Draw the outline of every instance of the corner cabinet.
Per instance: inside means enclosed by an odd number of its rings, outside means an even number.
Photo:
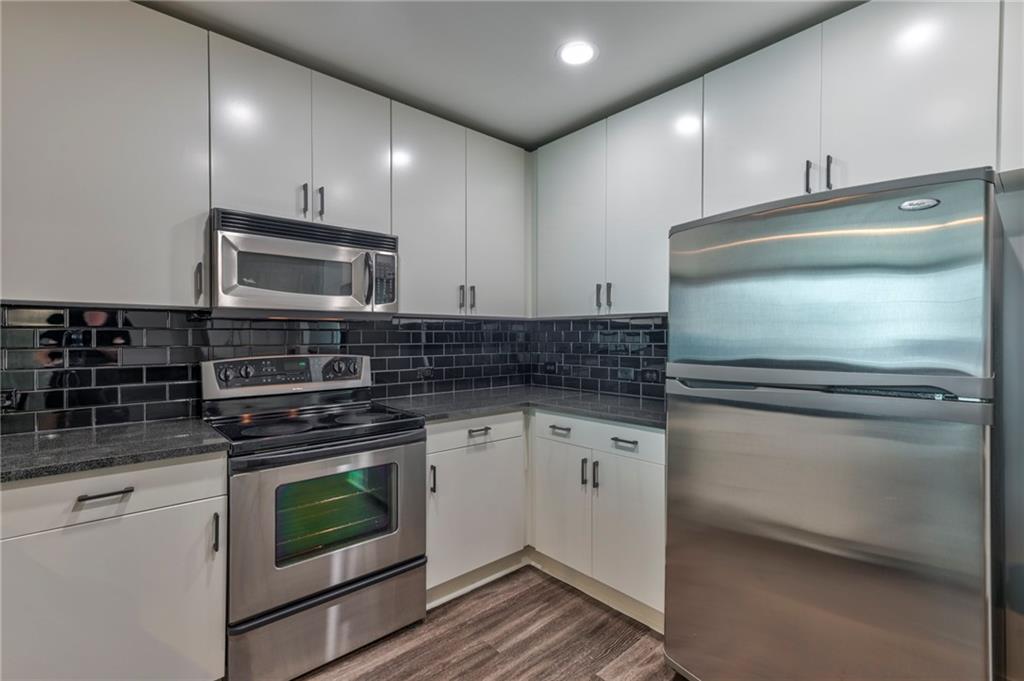
[[[195,284],[204,253],[204,227],[209,209],[208,60],[206,31],[134,3],[78,3],[28,2],[2,3],[3,175],[2,202],[3,245],[0,288],[6,301],[53,301],[116,305],[193,306],[206,304]]]
[[[826,177],[825,188],[838,188],[931,173],[996,164],[999,85],[1000,2],[869,2],[824,22],[822,40],[822,160]]]
[[[536,309],[539,316],[593,315],[604,312],[606,155],[606,121],[600,121],[542,147],[537,152],[537,302]]]
[[[60,480],[4,489],[4,532],[7,537],[0,542],[2,570],[2,665],[6,679],[186,679],[210,681],[224,677],[226,585],[226,477],[222,454],[201,461],[125,467],[88,475],[58,476]],[[75,502],[76,495],[122,489],[131,485],[133,493]]]
[[[702,82],[698,80],[679,87],[542,147],[537,154],[537,311],[539,316],[663,313],[668,306],[668,233],[672,226],[701,216]]]
[[[665,558],[665,475],[664,432],[539,412],[532,419],[532,454],[533,546],[540,552],[656,610],[663,611]]]
[[[607,188],[605,308],[610,314],[662,313],[668,309],[669,230],[673,226],[701,217],[702,159],[702,80],[686,84],[610,117],[607,121]]]
[[[428,425],[427,456],[427,587],[431,588],[521,550],[525,545],[526,454],[522,412],[447,423]]]
[[[214,33],[210,33],[210,150],[212,206],[386,233],[390,232],[390,100]]]

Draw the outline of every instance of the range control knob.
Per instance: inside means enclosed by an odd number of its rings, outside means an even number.
[[[239,370],[239,375],[243,378],[247,379],[252,377],[254,375],[255,371],[253,366],[249,364],[244,364]]]
[[[358,376],[360,372],[359,369],[359,363],[356,359],[348,360],[347,367],[350,374],[354,376]]]
[[[346,371],[346,366],[343,360],[339,359],[334,359],[331,364],[331,370],[336,374],[342,374]]]
[[[226,366],[219,369],[217,375],[220,380],[225,383],[229,382],[233,377],[234,379],[235,374],[231,367]]]

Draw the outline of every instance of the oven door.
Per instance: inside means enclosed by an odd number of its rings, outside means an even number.
[[[229,620],[232,624],[425,554],[425,432],[419,430],[401,435],[378,438],[366,443],[300,448],[233,459],[229,488]]]
[[[237,308],[326,311],[371,311],[373,307],[373,254],[369,251],[329,244],[218,230],[214,239],[213,307]]]

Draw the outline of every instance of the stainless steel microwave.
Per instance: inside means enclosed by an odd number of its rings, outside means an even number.
[[[398,269],[397,238],[393,236],[217,208],[211,212],[211,304],[214,314],[225,316],[248,316],[253,314],[299,318],[340,318],[358,316],[365,313],[397,313]]]

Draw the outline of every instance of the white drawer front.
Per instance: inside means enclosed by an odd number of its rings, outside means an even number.
[[[594,449],[642,460],[661,465],[665,465],[665,437],[663,432],[654,430],[620,425],[609,422],[598,423],[594,430],[595,440],[590,446]]]
[[[532,428],[532,433],[538,437],[585,447],[592,447],[591,442],[596,440],[596,436],[591,432],[597,424],[581,419],[543,412],[536,412],[533,417]]]
[[[522,436],[524,431],[523,414],[520,410],[512,413],[447,422],[427,425],[427,453],[436,452]]]
[[[664,432],[655,429],[624,425],[612,422],[565,416],[546,412],[539,411],[534,414],[533,428],[532,432],[538,437],[572,444],[597,450],[604,451],[663,465],[665,461],[665,441]]]
[[[69,474],[5,484],[0,495],[0,537],[5,538],[23,535],[226,494],[226,453],[218,452],[207,455]],[[83,495],[98,495],[124,490],[132,487],[132,492],[79,502],[78,498]]]

